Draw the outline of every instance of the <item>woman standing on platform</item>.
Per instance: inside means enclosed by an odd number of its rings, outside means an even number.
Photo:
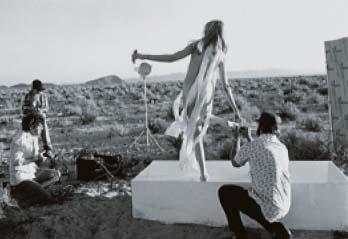
[[[201,181],[206,181],[208,176],[205,164],[205,157],[203,145],[203,138],[206,133],[212,114],[213,99],[216,82],[216,73],[219,71],[223,84],[228,96],[229,102],[235,114],[235,121],[240,122],[241,118],[232,93],[231,87],[228,82],[225,66],[225,57],[227,50],[223,34],[223,22],[219,20],[214,20],[209,22],[205,25],[203,37],[195,41],[176,53],[170,54],[159,55],[139,54],[136,49],[131,57],[133,62],[138,59],[165,62],[174,62],[190,55],[191,58],[186,76],[183,85],[182,95],[183,101],[183,109],[178,120],[177,120],[167,129],[166,134],[177,137],[182,134],[183,140],[180,152],[180,167],[185,171],[191,174],[195,172],[199,172]]]

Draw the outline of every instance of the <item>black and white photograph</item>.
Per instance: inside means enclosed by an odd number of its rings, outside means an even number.
[[[294,239],[348,239],[348,1],[343,0],[119,0],[0,0],[0,239]]]

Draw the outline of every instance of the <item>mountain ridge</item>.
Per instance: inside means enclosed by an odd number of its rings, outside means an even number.
[[[247,70],[231,71],[227,72],[228,79],[247,78],[254,78],[277,77],[289,77],[293,76],[314,75],[325,75],[326,72],[319,70],[311,70],[307,69],[301,70],[291,69],[269,68],[271,69],[255,70]],[[143,80],[139,77],[127,77],[123,79],[116,75],[112,74],[110,75],[103,76],[93,80],[89,80],[84,82],[77,82],[56,84],[52,83],[44,83],[44,87],[45,86],[49,88],[59,85],[67,86],[72,85],[87,85],[91,86],[96,85],[96,86],[120,84],[124,82],[132,83],[133,82],[137,82]],[[173,81],[182,81],[185,79],[186,73],[180,72],[176,72],[167,74],[155,75],[147,77],[148,82]],[[13,88],[16,89],[25,89],[30,88],[30,84],[23,83],[20,83],[9,86],[3,85],[0,86],[1,89]]]
[[[84,83],[81,83],[81,85],[110,85],[119,84],[123,82],[123,80],[119,77],[115,75],[109,75],[94,79],[96,80],[91,80]]]
[[[317,70],[299,70],[283,69],[271,68],[273,69],[255,70],[249,70],[231,71],[227,72],[228,79],[247,78],[255,78],[276,77],[286,77],[306,75],[323,75],[327,73]],[[171,81],[184,80],[186,73],[178,72],[180,73],[174,73],[159,75],[150,76],[146,79],[150,82],[165,81]],[[131,82],[140,81],[141,79],[140,77],[136,78],[126,78],[125,81]]]

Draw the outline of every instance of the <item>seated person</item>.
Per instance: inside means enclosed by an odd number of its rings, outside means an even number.
[[[46,204],[55,201],[49,192],[44,189],[58,181],[59,181],[60,175],[59,170],[44,168],[39,166],[43,161],[39,154],[39,137],[43,128],[42,120],[37,116],[33,114],[30,114],[23,117],[22,122],[22,129],[13,139],[11,144],[10,163],[9,161],[11,192],[12,196],[17,200],[19,206],[24,207],[36,204]]]
[[[250,167],[251,183],[251,188],[248,190],[236,185],[223,185],[219,190],[219,199],[228,220],[229,228],[235,235],[237,239],[246,239],[247,235],[241,219],[240,212],[255,220],[277,239],[286,239],[290,238],[291,233],[283,224],[277,221],[287,215],[290,208],[291,198],[291,187],[289,177],[289,164],[288,151],[285,145],[278,140],[279,130],[278,125],[280,121],[279,117],[272,114],[264,112],[260,117],[257,132],[258,138],[253,140],[251,136],[251,131],[246,127],[237,128],[235,132],[235,144],[230,153],[230,158],[234,167],[240,167],[244,165],[248,162]],[[240,135],[246,137],[249,142],[240,147]]]

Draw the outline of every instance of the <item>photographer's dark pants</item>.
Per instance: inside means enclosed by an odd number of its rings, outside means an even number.
[[[250,197],[247,190],[239,186],[233,185],[224,185],[218,190],[219,199],[227,218],[230,230],[235,233],[237,238],[246,238],[246,231],[244,227],[241,219],[240,212],[246,215],[255,220],[265,228],[268,232],[272,233],[272,225],[263,215],[260,207],[253,198]]]
[[[50,136],[49,129],[47,123],[47,119],[46,115],[37,115],[40,119],[41,120],[43,125],[43,129],[41,133],[42,143],[43,141],[43,146],[44,150],[48,151],[53,149]],[[31,111],[27,111],[29,112],[24,112],[24,116],[29,115],[33,112]]]
[[[53,149],[50,137],[49,130],[47,123],[47,119],[46,116],[44,116],[42,117],[43,125],[43,129],[41,133],[41,135],[43,143],[44,150],[49,151],[47,150],[51,150]]]
[[[51,195],[45,188],[55,183],[59,180],[59,176],[56,170],[50,169],[41,169],[37,172],[35,181],[26,180],[11,188],[11,195],[18,203],[20,207],[24,208],[29,207],[35,205],[44,205],[54,203],[55,199]]]
[[[48,204],[52,202],[52,198],[51,194],[42,187],[38,182],[26,180],[17,185],[11,189],[11,195],[18,203],[21,208],[24,208],[29,207],[35,205],[44,205]]]

